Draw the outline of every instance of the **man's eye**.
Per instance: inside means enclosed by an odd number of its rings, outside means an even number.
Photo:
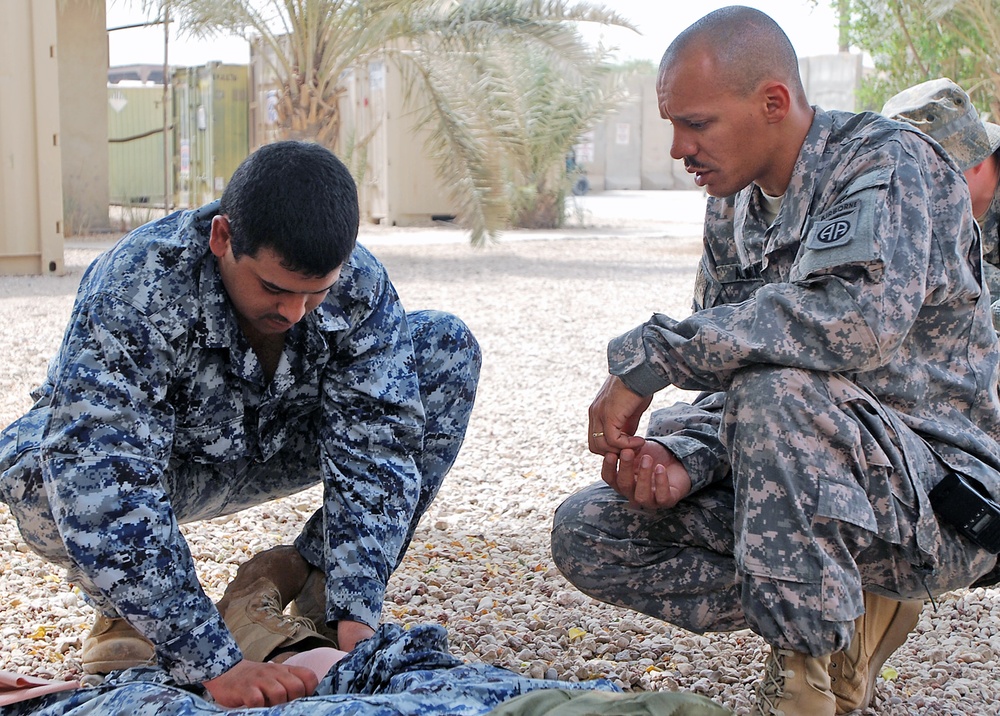
[[[281,293],[282,291],[272,286],[266,284],[262,284],[264,291],[270,294],[276,295]]]

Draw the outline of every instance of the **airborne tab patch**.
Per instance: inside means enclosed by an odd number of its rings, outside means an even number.
[[[840,204],[822,214],[814,223],[807,237],[806,248],[812,250],[822,250],[846,245],[853,239],[857,232],[861,211],[862,203],[858,198]]]
[[[790,280],[794,282],[816,275],[824,274],[846,266],[863,267],[873,278],[881,272],[881,258],[875,235],[875,222],[876,208],[884,195],[884,187],[891,169],[884,171],[870,172],[857,180],[847,188],[839,202],[812,219],[805,231],[805,238],[802,249],[790,271]]]

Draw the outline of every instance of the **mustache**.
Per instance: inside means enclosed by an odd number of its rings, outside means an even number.
[[[686,169],[690,171],[693,170],[704,170],[708,168],[697,163],[693,157],[686,156],[683,158],[683,162]]]

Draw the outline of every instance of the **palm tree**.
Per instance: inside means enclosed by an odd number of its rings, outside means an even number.
[[[581,135],[626,98],[622,73],[610,67],[606,50],[583,45],[572,26],[560,21],[539,25],[534,33],[524,33],[519,25],[523,3],[477,0],[439,15],[420,18],[425,24],[413,36],[413,51],[397,51],[392,54],[410,80],[410,102],[416,111],[419,126],[429,129],[428,149],[460,209],[460,215],[473,231],[473,243],[480,243],[493,227],[552,228],[562,224],[564,199],[567,188],[566,156]]]
[[[205,37],[228,31],[260,44],[281,86],[276,111],[282,137],[316,140],[341,154],[350,148],[337,146],[341,137],[338,101],[345,90],[339,79],[353,65],[380,52],[403,68],[410,83],[407,103],[429,130],[429,147],[440,174],[460,209],[459,217],[470,229],[475,244],[518,222],[553,224],[561,220],[560,192],[565,190],[564,157],[578,137],[624,96],[606,62],[606,52],[587,46],[576,29],[577,21],[632,27],[626,19],[604,7],[563,0],[141,0],[145,5],[167,5],[187,32]]]
[[[876,109],[891,95],[908,86],[936,77],[948,76],[965,88],[980,109],[989,110],[994,118],[1000,115],[1000,0],[838,0],[845,9],[841,16],[842,28],[849,27],[850,40],[872,55],[876,70],[864,82],[862,103]]]
[[[1000,0],[925,0],[928,6],[930,18],[938,22],[944,22],[965,44],[965,50],[975,53],[975,66],[978,76],[974,78],[975,85],[969,88],[974,95],[979,90],[989,107],[994,121],[1000,116]]]

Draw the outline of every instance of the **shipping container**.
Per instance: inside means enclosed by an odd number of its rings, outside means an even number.
[[[125,207],[163,206],[172,202],[173,188],[172,172],[165,172],[164,131],[164,87],[158,84],[139,85],[123,82],[108,87],[108,124],[109,194],[111,203]],[[174,150],[169,124],[166,134],[168,156],[172,157]],[[171,114],[168,95],[167,120]]]
[[[54,274],[63,269],[63,213],[58,69],[57,58],[57,0],[3,0],[0,16],[0,156],[4,157],[0,165],[0,274]]]
[[[201,67],[179,68],[173,73],[174,119],[174,133],[176,145],[176,200],[179,207],[199,206],[220,197],[232,174],[249,153],[249,71],[247,66],[213,63]]]
[[[358,183],[362,220],[389,225],[410,225],[455,215],[456,209],[436,174],[436,167],[424,148],[424,133],[415,129],[415,118],[404,102],[407,91],[402,74],[392,62],[382,58],[359,62],[341,74],[339,84],[339,132],[336,152],[348,165]],[[251,44],[253,148],[285,137],[275,109],[282,86],[272,71],[274,49],[269,45]]]

